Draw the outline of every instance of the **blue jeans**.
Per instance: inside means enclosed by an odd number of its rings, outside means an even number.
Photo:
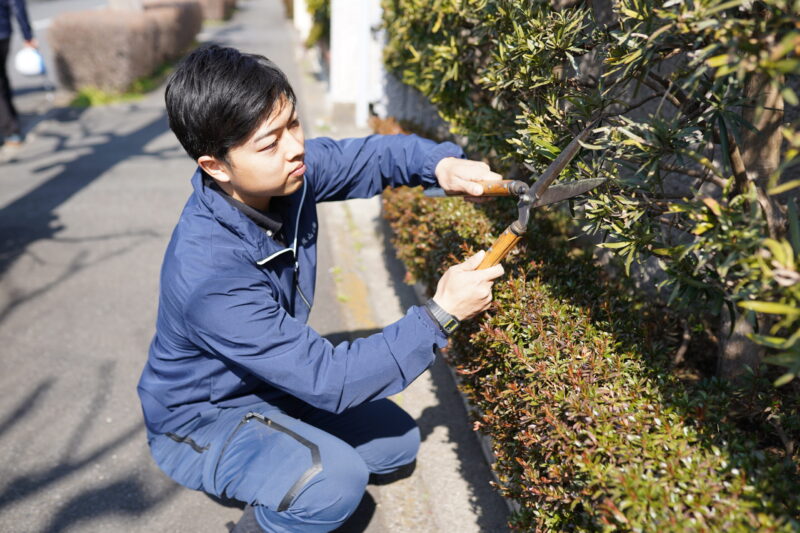
[[[160,468],[181,485],[222,497],[232,498],[255,506],[255,516],[266,532],[326,532],[337,528],[352,514],[362,498],[370,473],[386,474],[414,461],[420,444],[419,430],[413,418],[390,400],[378,400],[335,414],[301,403],[280,408],[263,402],[243,407],[210,410],[170,433],[148,436],[152,455]]]

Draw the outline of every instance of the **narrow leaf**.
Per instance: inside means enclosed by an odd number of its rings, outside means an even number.
[[[772,302],[756,301],[744,301],[737,304],[741,307],[753,311],[771,314],[788,315],[800,315],[800,308],[794,307],[789,305]]]

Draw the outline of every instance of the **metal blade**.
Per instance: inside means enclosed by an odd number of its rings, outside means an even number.
[[[444,190],[444,189],[436,187],[437,188],[430,188],[423,191],[424,195],[428,197],[437,197],[435,198],[443,197],[447,197],[447,195]]]
[[[542,195],[533,205],[534,208],[559,202],[563,200],[583,194],[607,181],[606,178],[592,178],[568,183],[555,185],[548,188]]]
[[[542,175],[531,185],[530,190],[531,195],[535,198],[541,197],[550,185],[566,167],[579,151],[581,147],[580,143],[586,140],[595,125],[596,120],[588,126],[576,137],[572,140],[548,167]]]

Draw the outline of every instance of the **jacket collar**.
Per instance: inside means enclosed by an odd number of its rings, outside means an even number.
[[[304,179],[302,188],[288,197],[284,233],[287,240],[287,246],[283,246],[269,236],[243,213],[228,202],[217,192],[204,184],[202,171],[198,166],[192,178],[192,184],[196,195],[199,201],[211,214],[216,221],[241,239],[249,256],[260,265],[265,265],[274,258],[289,252],[296,256],[298,226],[300,221],[299,216],[306,192],[307,184]]]

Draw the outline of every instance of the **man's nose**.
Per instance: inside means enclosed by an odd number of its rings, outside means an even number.
[[[302,130],[295,132],[289,132],[288,138],[287,157],[289,160],[293,160],[304,155],[304,136]]]

